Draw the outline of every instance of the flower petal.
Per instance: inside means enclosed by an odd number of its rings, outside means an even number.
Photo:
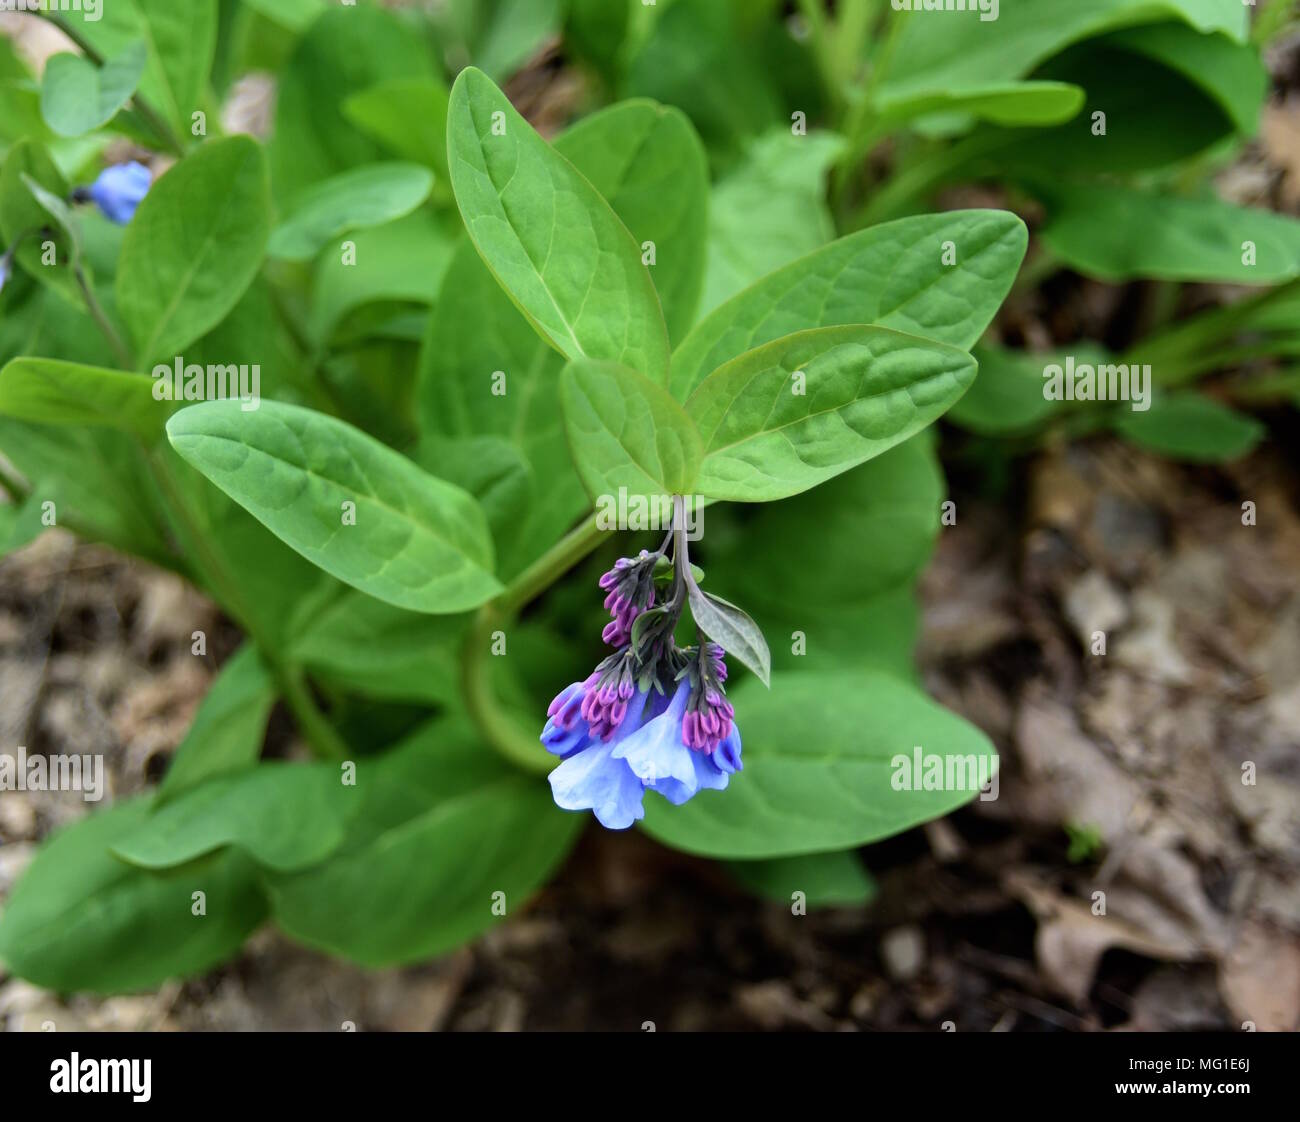
[[[690,689],[689,681],[682,681],[666,710],[620,742],[613,752],[615,756],[626,760],[632,771],[645,783],[652,786],[673,779],[681,784],[688,799],[698,788],[698,780],[691,750],[683,744],[681,724]]]
[[[613,758],[614,745],[598,742],[564,761],[548,775],[556,805],[564,809],[572,810],[592,809],[601,824],[610,829],[625,829],[644,816],[642,784],[623,760]]]
[[[733,773],[744,769],[741,757],[742,745],[738,726],[733,724],[730,732],[722,741],[712,755],[716,766],[726,773]]]

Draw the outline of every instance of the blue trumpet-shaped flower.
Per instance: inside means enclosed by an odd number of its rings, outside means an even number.
[[[2,292],[9,278],[11,270],[11,258],[9,253],[0,256],[0,292]]]
[[[150,170],[135,161],[125,164],[112,166],[103,170],[95,181],[85,193],[109,220],[121,226],[131,221],[139,204],[149,191],[152,180]]]
[[[564,759],[549,777],[556,804],[566,810],[592,810],[601,824],[611,829],[625,829],[644,816],[643,797],[645,790],[652,790],[679,806],[701,790],[725,790],[730,774],[742,769],[740,735],[733,725],[726,739],[711,753],[686,747],[683,724],[692,687],[687,680],[679,684],[671,699],[652,690],[635,690],[618,725],[604,737],[592,734],[592,727],[582,715],[583,703],[593,693],[593,679],[567,686],[550,706],[550,717],[541,738],[548,750]]]
[[[702,789],[723,790],[728,786],[729,775],[740,769],[740,736],[733,724],[726,739],[712,752],[694,749],[687,744],[688,726],[685,721],[692,688],[690,681],[683,680],[678,686],[668,707],[662,714],[620,740],[611,753],[612,758],[623,760],[647,789],[656,791],[675,805],[682,805]],[[721,752],[724,742],[727,746],[726,753]]]
[[[678,806],[703,790],[725,790],[731,775],[742,769],[740,734],[734,723],[735,711],[724,695],[727,672],[723,649],[701,632],[699,645],[679,648],[673,635],[686,602],[689,564],[684,540],[679,541],[671,566],[665,563],[663,550],[622,559],[598,581],[612,618],[601,637],[617,650],[603,659],[585,680],[568,685],[551,703],[541,740],[548,751],[562,759],[549,776],[555,803],[564,810],[592,810],[605,828],[625,829],[644,816],[644,791],[651,790]],[[672,586],[667,600],[657,604],[656,580]]]

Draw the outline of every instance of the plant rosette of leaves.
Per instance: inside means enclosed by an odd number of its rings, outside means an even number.
[[[709,167],[697,130],[683,113],[642,97],[604,108],[548,144],[481,69],[468,68],[437,98],[437,71],[382,8],[347,8],[283,24],[296,41],[282,78],[272,150],[247,135],[199,139],[155,182],[133,167],[113,168],[73,190],[42,138],[12,145],[0,173],[0,219],[15,306],[76,326],[71,350],[33,329],[0,372],[0,444],[27,482],[33,512],[54,501],[61,524],[175,570],[209,594],[242,629],[246,644],[222,667],[158,791],[89,815],[43,845],[0,917],[0,957],[13,973],[59,990],[133,990],[210,967],[268,918],[297,940],[375,966],[439,954],[498,922],[560,866],[588,813],[609,829],[640,826],[666,845],[732,862],[738,879],[760,891],[805,875],[827,901],[863,900],[870,882],[851,851],[964,804],[997,767],[988,738],[926,697],[911,678],[912,588],[934,540],[941,480],[927,430],[971,388],[978,366],[970,353],[1006,296],[1026,251],[1024,223],[996,209],[924,214],[870,227],[767,264],[730,258],[726,276],[755,272],[742,287],[706,286]],[[179,136],[196,96],[154,56],[101,40],[97,76],[62,65],[63,78],[95,93],[95,113],[77,114],[52,89],[45,101],[62,129]],[[282,700],[318,759],[310,764],[260,761],[268,714]],[[970,764],[962,783],[898,782],[899,762],[917,747]],[[207,393],[212,371],[268,355],[259,399]],[[409,97],[444,107],[439,151],[397,125]],[[359,84],[319,104],[306,97],[317,67],[346,56]],[[768,648],[764,628],[811,634],[809,658]],[[566,576],[599,551],[607,562],[590,573],[607,616]],[[654,529],[656,539],[613,559],[615,534]],[[817,528],[851,514],[842,548]],[[168,16],[142,3],[132,16],[161,31]],[[653,528],[618,512],[658,511]],[[357,98],[382,81],[390,96]]]

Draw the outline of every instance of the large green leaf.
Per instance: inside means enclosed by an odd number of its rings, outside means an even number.
[[[110,428],[38,424],[0,416],[0,449],[30,484],[32,496],[41,503],[52,502],[58,525],[74,530],[80,535],[173,569],[180,564],[165,531],[155,500],[154,484],[145,468],[136,439]]]
[[[407,611],[348,588],[328,604],[316,608],[292,638],[288,651],[289,659],[306,667],[316,676],[366,696],[383,699],[446,705],[459,699],[459,649],[466,624],[465,617],[435,616]]]
[[[471,61],[495,80],[504,81],[538,51],[559,29],[562,6],[560,0],[446,0],[432,8],[432,19],[445,56],[458,66]]]
[[[18,358],[0,370],[0,414],[24,420],[50,424],[104,426],[129,432],[149,444],[161,436],[171,407],[170,402],[154,399],[154,380],[143,375],[61,361],[36,358]]]
[[[703,560],[710,584],[746,606],[770,641],[773,667],[778,671],[841,671],[852,666],[880,670],[914,681],[913,650],[919,633],[920,615],[914,584],[931,553],[939,531],[940,506],[945,486],[931,430],[925,430],[897,447],[808,492],[780,502],[742,507],[721,505],[710,508]],[[754,555],[766,558],[762,566],[753,565]]]
[[[334,850],[343,838],[346,820],[359,804],[355,787],[343,784],[341,765],[270,762],[230,775],[216,776],[176,796],[111,845],[114,853],[130,863],[150,869],[172,868],[227,847],[236,847],[264,867],[284,873],[314,865]]]
[[[1256,45],[1232,40],[1223,34],[1203,34],[1183,23],[1160,23],[1128,28],[1108,36],[1106,42],[1155,61],[1183,76],[1216,99],[1242,135],[1254,135],[1257,130],[1260,112],[1269,89],[1269,75]]]
[[[704,792],[680,808],[650,797],[642,825],[650,834],[673,847],[708,856],[751,859],[789,856],[852,847],[881,839],[949,812],[972,798],[996,768],[996,753],[984,734],[927,698],[921,691],[888,675],[858,672],[776,674],[770,692],[742,682],[731,695],[744,741],[744,770],[733,777],[726,793]],[[923,789],[932,756],[941,759],[941,789]],[[918,745],[924,765],[920,776],[910,776]]]
[[[405,79],[428,80],[438,76],[426,39],[413,33],[397,15],[378,6],[358,5],[343,8],[329,7],[309,26],[278,78],[274,133],[271,143],[272,176],[277,206],[290,209],[302,192],[340,172],[383,159],[383,151],[372,137],[352,123],[344,108],[350,98],[382,82]]]
[[[990,436],[1012,436],[1034,431],[1062,409],[1064,403],[1044,395],[1044,366],[1065,362],[1065,354],[1033,354],[1014,351],[995,346],[979,346],[972,352],[979,365],[979,373],[973,385],[948,414],[949,421],[974,433]],[[1081,345],[1071,350],[1078,361],[1106,362],[1111,360],[1099,348]]]
[[[144,39],[131,44],[118,55],[97,66],[80,55],[58,54],[48,60],[42,81],[41,100],[42,114],[52,130],[61,136],[74,137],[93,131],[111,120],[130,99],[143,75],[149,57]]]
[[[363,801],[342,849],[317,869],[272,880],[271,891],[276,922],[293,938],[372,967],[414,961],[443,953],[497,923],[501,914],[512,917],[561,861],[582,825],[582,818],[556,811],[545,786],[509,767],[464,730],[444,722],[432,724],[380,758],[358,761],[357,790]]]
[[[734,861],[727,864],[729,871],[742,886],[757,895],[790,906],[799,892],[803,895],[803,903],[809,908],[860,906],[869,902],[876,894],[876,883],[853,851],[841,851],[750,861]]]
[[[1027,245],[1027,231],[1018,216],[1002,211],[970,210],[908,218],[874,227],[841,239],[773,273],[712,312],[685,339],[673,358],[672,385],[673,395],[682,400],[715,369],[744,352],[786,335],[815,328],[854,324],[879,324],[965,348],[975,343],[991,321],[1016,276]]]
[[[492,435],[448,437],[433,434],[423,437],[414,454],[415,461],[433,474],[463,488],[477,499],[484,511],[496,545],[498,558],[515,558],[537,545],[549,545],[554,538],[556,526],[542,527],[534,517],[537,508],[543,504],[543,492],[553,488],[558,480],[541,483],[515,444],[504,438]],[[538,542],[535,532],[546,530],[550,536],[544,541]]]
[[[782,97],[756,41],[741,31],[739,6],[710,0],[677,0],[671,5],[635,5],[632,19],[649,18],[655,23],[626,69],[626,93],[678,106],[691,118],[711,153],[724,161],[740,152],[750,139],[782,122]],[[635,7],[655,9],[652,13],[637,12]]]
[[[700,432],[706,451],[696,490],[706,497],[759,503],[798,494],[896,445],[935,420],[959,398],[975,377],[976,361],[957,348],[881,327],[851,326],[804,331],[754,349],[723,366],[698,386],[685,405]]]
[[[924,433],[804,494],[747,510],[745,524],[734,532],[738,542],[734,555],[725,553],[716,566],[706,554],[709,585],[727,589],[729,597],[750,607],[784,607],[795,621],[812,612],[836,613],[893,588],[925,568],[939,531],[944,482],[929,433]],[[761,567],[746,562],[756,552],[765,559]]]
[[[519,447],[536,480],[545,482],[515,523],[514,545],[500,554],[502,576],[512,575],[558,537],[588,506],[583,487],[573,467],[563,429],[559,397],[560,356],[542,340],[503,291],[469,243],[456,252],[430,319],[420,361],[419,403],[422,431],[459,438],[490,435],[506,438]],[[708,185],[700,181],[686,127],[675,113],[642,101],[614,106],[592,115],[559,137],[554,147],[597,186],[638,241],[655,241],[659,263],[654,273],[672,323],[692,301],[685,262],[699,263],[705,244],[698,232]],[[664,157],[672,171],[672,185],[662,182],[663,166],[652,167],[649,156]],[[684,209],[685,200],[699,197],[700,210]],[[628,156],[627,166],[610,158],[619,152]]]
[[[1148,411],[1135,411],[1121,405],[1115,415],[1114,428],[1125,438],[1162,456],[1186,461],[1216,463],[1235,460],[1249,453],[1267,435],[1264,425],[1251,417],[1231,409],[1204,395],[1192,392],[1181,392],[1167,395],[1155,394]]]
[[[981,159],[959,170],[959,175],[1002,177],[1012,175],[1041,180],[1045,168],[1055,177],[1124,174],[1163,168],[1203,152],[1232,135],[1237,127],[1222,97],[1177,69],[1153,60],[1110,37],[1081,43],[1049,61],[1036,73],[1039,78],[1078,85],[1086,90],[1085,108],[1065,123],[1047,128],[1016,128],[982,125],[969,140]],[[1104,120],[1105,133],[1095,132]],[[1104,82],[1096,81],[1099,74],[1107,75]]]
[[[319,256],[315,266],[311,313],[311,329],[318,339],[327,341],[352,313],[369,305],[433,305],[461,235],[460,222],[453,216],[423,208],[401,219],[372,229],[354,232],[347,240],[353,243],[354,253],[346,254],[340,242]],[[500,290],[489,277],[492,288]]]
[[[330,241],[350,230],[379,226],[408,214],[426,200],[433,183],[433,176],[427,168],[410,163],[380,163],[342,172],[304,192],[292,214],[274,230],[269,245],[269,255],[286,260],[305,261],[316,255]]]
[[[702,145],[688,119],[679,110],[646,100],[628,100],[588,116],[563,133],[555,142],[555,149],[570,160],[608,202],[639,244],[654,243],[656,259],[651,271],[672,340],[682,339],[694,322],[704,280],[708,222],[710,216],[708,166]]]
[[[592,500],[612,496],[661,497],[690,492],[699,469],[702,452],[700,437],[690,419],[666,390],[634,371],[615,364],[580,360],[568,364],[561,380],[561,393],[567,432],[574,461]]]
[[[501,289],[471,245],[466,241],[454,255],[432,313],[420,360],[419,405],[423,432],[457,438],[497,435],[518,447],[538,483],[535,499],[519,520],[518,539],[522,552],[501,555],[501,575],[510,576],[549,545],[590,506],[572,462],[564,431],[559,395],[559,376],[565,360],[540,338]]]
[[[447,173],[446,123],[449,92],[446,85],[439,77],[422,78],[398,78],[380,82],[349,97],[342,105],[343,115],[357,128],[402,158],[431,167],[443,179]]]
[[[158,803],[165,803],[205,781],[218,776],[251,768],[259,757],[268,719],[276,697],[274,684],[255,647],[247,642],[222,668],[199,707],[184,739],[177,748],[159,790]]]
[[[154,989],[165,980],[199,973],[230,957],[266,916],[266,904],[256,882],[254,865],[240,854],[226,853],[159,876],[131,866],[110,854],[110,848],[139,828],[149,816],[150,800],[137,799],[102,810],[59,831],[44,845],[10,895],[0,921],[0,958],[10,972],[50,990],[112,992]]]
[[[1212,198],[1183,198],[1109,184],[1052,182],[1041,189],[1050,206],[1050,220],[1042,235],[1045,243],[1062,261],[1083,273],[1114,282],[1140,278],[1248,284],[1275,284],[1300,274],[1300,220],[1266,210],[1240,207]]]
[[[930,90],[892,101],[884,111],[871,117],[872,136],[901,122],[934,114],[956,113],[1002,125],[1028,125],[1039,126],[1059,123],[1075,116],[1084,102],[1084,92],[1077,85],[1051,81],[997,81],[957,91],[941,89]]]
[[[30,496],[24,500],[6,502],[0,505],[0,558],[6,557],[37,539],[48,527],[42,525],[42,503],[37,499]]]
[[[738,166],[721,179],[715,188],[708,233],[708,264],[702,309],[705,313],[779,268],[820,248],[834,237],[834,223],[825,201],[827,172],[840,151],[844,140],[832,134],[816,132],[798,136],[782,127],[755,140]]]
[[[418,611],[446,614],[477,607],[501,590],[493,574],[493,546],[483,513],[472,497],[459,488],[430,476],[397,452],[342,421],[296,406],[264,401],[256,412],[243,412],[237,402],[218,401],[192,406],[171,417],[167,433],[176,451],[292,548],[338,579],[388,603]]]
[[[882,108],[922,93],[937,91],[959,92],[1024,76],[1040,63],[1076,42],[1125,26],[1177,18],[1204,32],[1222,32],[1241,42],[1247,37],[1248,13],[1244,6],[1212,0],[1090,0],[1085,4],[1062,4],[1057,0],[1018,0],[1000,5],[997,20],[983,18],[973,11],[933,11],[894,14],[902,23],[878,91]]]
[[[298,604],[322,579],[320,570],[276,536],[243,507],[183,459],[169,444],[158,444],[153,451],[159,465],[174,480],[178,502],[183,504],[202,539],[186,545],[192,564],[204,568],[194,576],[241,623],[256,630],[261,641],[273,648],[282,643]],[[203,563],[210,554],[226,572],[239,574],[235,586],[208,571]]]
[[[217,325],[233,309],[260,269],[269,234],[270,208],[266,163],[260,146],[249,137],[237,136],[207,142],[157,181],[139,207],[124,239],[116,282],[117,306],[137,345],[137,360],[146,367],[178,356],[184,348]]]
[[[608,204],[572,165],[541,139],[485,74],[472,68],[461,72],[452,90],[448,121],[449,170],[454,192],[471,239],[506,291],[540,332],[566,357],[605,359],[621,363],[662,382],[667,378],[669,342],[659,300],[639,246]]]

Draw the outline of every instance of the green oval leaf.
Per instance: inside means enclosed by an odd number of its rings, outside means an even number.
[[[417,611],[439,614],[461,612],[478,606],[502,590],[493,573],[493,548],[485,517],[477,502],[461,489],[428,474],[400,454],[345,422],[300,407],[264,401],[256,411],[244,412],[234,400],[192,405],[173,416],[167,426],[169,439],[178,453],[294,550],[336,578],[386,602]]]
[[[110,847],[140,827],[148,819],[150,800],[142,798],[112,806],[59,831],[45,843],[9,897],[0,924],[0,959],[10,972],[54,991],[122,992],[155,988],[166,979],[196,974],[230,957],[265,917],[268,908],[255,879],[255,866],[244,856],[230,852],[160,876],[131,866],[112,855]],[[205,893],[206,915],[194,916],[192,893],[199,889]]]
[[[269,146],[276,204],[288,208],[307,189],[339,172],[383,159],[383,149],[345,117],[344,106],[350,97],[382,82],[399,79],[434,79],[437,75],[428,37],[413,33],[410,24],[398,13],[376,5],[352,5],[345,8],[322,3],[323,10],[311,20],[278,75],[274,126]]]
[[[750,861],[728,862],[727,869],[742,886],[758,896],[790,905],[793,893],[800,892],[809,908],[863,906],[876,896],[877,888],[874,880],[852,850]]]
[[[148,55],[145,40],[136,40],[100,67],[80,55],[64,53],[53,56],[46,65],[41,87],[41,111],[46,122],[55,133],[65,137],[77,137],[93,131],[110,121],[132,97],[145,71]]]
[[[236,136],[207,142],[160,178],[140,205],[123,241],[116,281],[117,308],[137,345],[137,358],[143,367],[176,357],[182,349],[223,321],[258,274],[266,247],[270,224],[270,200],[266,164],[261,147],[248,136]]]
[[[79,40],[88,43],[104,58],[113,59],[137,41],[146,44],[147,64],[138,91],[158,113],[173,139],[190,135],[193,113],[206,107],[203,99],[208,86],[218,39],[218,0],[187,0],[181,5],[172,0],[116,0],[110,3],[59,4],[60,18],[68,24]]]
[[[161,805],[213,777],[252,768],[258,759],[276,692],[272,679],[257,650],[251,643],[245,643],[225,664],[205,695],[181,744],[176,748],[158,792],[157,804]]]
[[[767,644],[759,627],[742,609],[717,596],[701,591],[692,576],[687,583],[691,614],[698,629],[724,648],[726,652],[755,673],[765,686],[770,686],[771,657]]]
[[[1163,456],[1194,462],[1218,463],[1231,461],[1247,454],[1263,440],[1267,431],[1264,425],[1254,418],[1223,405],[1211,398],[1194,391],[1167,395],[1155,395],[1148,411],[1135,411],[1121,405],[1115,416],[1114,429],[1128,440]]]
[[[682,339],[694,322],[704,283],[709,214],[709,171],[704,147],[689,120],[680,110],[642,98],[619,102],[582,119],[556,138],[555,149],[570,161],[610,205],[640,246],[650,241],[655,247],[655,261],[650,270],[672,340]]]
[[[774,272],[720,306],[697,325],[673,356],[671,391],[682,401],[715,369],[744,352],[792,333],[823,327],[868,323],[888,327],[967,349],[984,333],[1013,283],[1027,248],[1027,230],[1017,215],[994,210],[970,210],[908,218],[876,226],[841,239]]]
[[[417,164],[393,162],[366,166],[342,173],[323,182],[303,194],[292,215],[273,232],[268,251],[272,257],[303,262],[313,257],[332,240],[351,230],[379,226],[408,214],[426,200],[433,185],[433,175],[428,169]]]
[[[491,906],[493,892],[503,892],[512,914],[561,862],[582,826],[581,817],[556,811],[545,786],[512,769],[462,729],[440,721],[426,727],[381,757],[358,761],[357,788],[364,801],[341,851],[318,867],[292,876],[273,878],[270,888],[277,924],[294,939],[373,967],[423,959],[446,951],[501,921]]]
[[[440,77],[396,78],[380,82],[352,95],[342,103],[342,114],[357,128],[404,159],[430,167],[442,178],[447,174],[446,125],[449,91]]]
[[[234,775],[213,778],[175,797],[111,846],[114,853],[134,865],[152,869],[172,868],[226,847],[237,846],[261,866],[286,873],[316,864],[334,850],[343,838],[346,818],[357,807],[355,788],[343,785],[337,765],[271,762]]]
[[[665,389],[634,371],[614,364],[587,360],[569,363],[561,377],[561,397],[571,454],[588,493],[597,502],[625,491],[631,497],[657,497],[690,493],[698,473],[703,449],[700,437],[689,417]]]
[[[877,88],[880,101],[887,104],[934,91],[964,92],[969,89],[1024,76],[1071,44],[1136,23],[1180,19],[1202,32],[1219,32],[1242,43],[1248,38],[1249,14],[1246,7],[1212,0],[1095,0],[1089,4],[1063,5],[1057,0],[1019,0],[1001,5],[996,21],[969,12],[935,11],[920,19],[903,16],[897,39]]]
[[[1045,245],[1068,265],[1086,274],[1116,283],[1138,278],[1265,285],[1282,282],[1300,274],[1300,221],[1264,209],[1239,207],[1213,198],[1183,198],[1106,184],[1072,184],[1057,182],[1043,185],[1041,192],[1051,208],[1050,220],[1042,235]],[[1244,260],[1247,241],[1254,247],[1248,263]]]
[[[894,676],[872,672],[778,674],[769,693],[742,682],[730,697],[744,741],[744,770],[733,777],[725,794],[705,792],[678,809],[659,799],[647,798],[643,827],[656,838],[676,848],[707,856],[745,859],[779,857],[853,847],[873,842],[944,814],[970,800],[997,769],[997,757],[986,735]],[[918,745],[922,754],[921,775],[914,766]],[[937,780],[930,760],[939,758]]]
[[[608,204],[581,174],[533,130],[486,75],[470,67],[459,74],[451,94],[448,122],[448,160],[453,191],[470,236],[487,266],[537,330],[566,357],[606,359],[631,367],[662,383],[667,379],[669,347],[667,330],[651,276],[641,261],[641,249]]]
[[[708,498],[761,503],[798,494],[893,447],[937,419],[959,398],[975,377],[976,364],[969,354],[954,347],[879,327],[851,326],[801,332],[750,351],[722,367],[699,385],[686,404],[686,411],[699,428],[706,450],[696,490]]]
[[[1042,126],[1060,123],[1074,117],[1085,101],[1084,89],[1072,84],[1050,81],[995,82],[962,90],[932,90],[889,102],[881,107],[880,118],[872,120],[873,129],[879,129],[884,123],[894,128],[900,122],[937,113],[959,113],[1005,126]]]
[[[143,375],[42,358],[18,358],[0,370],[0,414],[46,424],[103,426],[129,432],[150,443],[161,436],[171,409],[170,403],[154,399],[153,380]]]

